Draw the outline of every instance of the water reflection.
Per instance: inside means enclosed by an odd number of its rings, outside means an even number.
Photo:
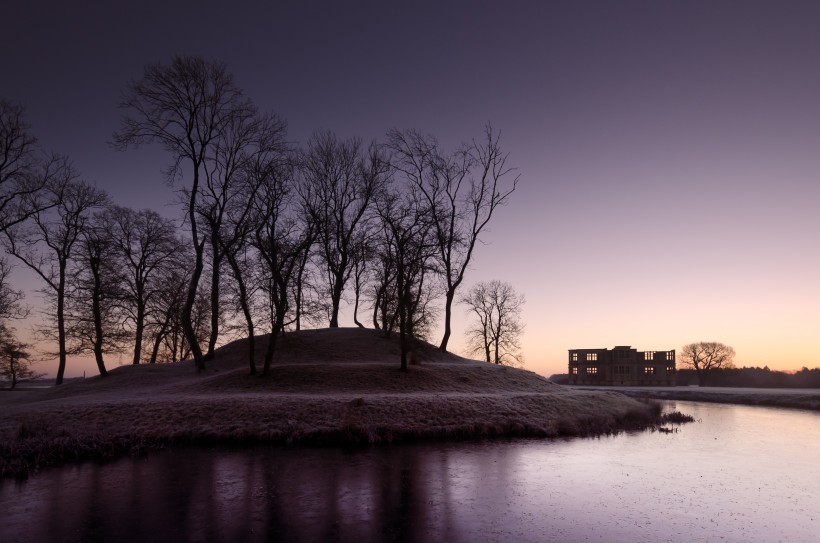
[[[0,482],[0,541],[449,541],[779,541],[813,541],[820,525],[820,476],[816,467],[820,428],[820,415],[807,412],[677,402],[676,407],[704,421],[672,434],[640,434],[588,440],[493,442],[407,445],[360,450],[255,448],[250,450],[176,450],[140,459],[126,459],[102,466],[92,464],[49,470],[22,483]]]

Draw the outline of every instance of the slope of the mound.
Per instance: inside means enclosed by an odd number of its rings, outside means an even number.
[[[248,365],[248,339],[236,340],[216,350],[214,358],[206,363],[206,371],[197,374],[191,361],[168,364],[127,365],[112,369],[106,377],[98,376],[49,389],[31,396],[32,401],[82,401],[97,398],[125,400],[136,397],[169,394],[239,394],[251,392],[317,394],[341,393],[345,394],[447,392],[459,393],[516,391],[521,392],[541,392],[554,389],[556,385],[531,372],[466,359],[451,353],[444,353],[428,343],[412,339],[412,364],[409,372],[400,372],[400,345],[397,333],[387,338],[377,330],[354,328],[336,328],[290,332],[277,338],[276,351],[269,376],[250,375]],[[255,357],[257,369],[261,371],[269,334],[256,338]]]
[[[243,369],[217,374],[207,378],[178,384],[178,389],[198,393],[210,393],[234,391],[315,394],[359,394],[460,393],[543,392],[555,391],[558,386],[531,372],[487,364],[434,364],[413,366],[407,373],[399,371],[397,362],[367,363],[332,363],[292,364],[282,363],[273,367],[269,376],[262,378],[250,375]]]
[[[378,330],[359,328],[328,328],[290,332],[277,338],[276,352],[272,364],[358,363],[381,363],[393,360],[398,364],[400,353],[399,337],[396,333],[387,338]],[[451,363],[469,363],[474,362],[450,353],[443,353],[433,346],[423,341],[411,339],[411,359],[422,364]],[[241,339],[232,342],[218,349],[215,354],[214,367],[222,368],[247,366],[248,339]],[[263,335],[256,338],[255,351],[255,360],[261,365],[270,335]]]

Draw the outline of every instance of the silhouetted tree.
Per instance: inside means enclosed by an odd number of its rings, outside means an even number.
[[[330,315],[330,305],[326,301],[326,297],[319,278],[320,272],[315,263],[315,249],[316,228],[311,223],[313,238],[313,243],[302,254],[295,271],[293,287],[293,325],[295,330],[302,329],[303,324],[316,325],[329,321]],[[310,220],[309,215],[305,215],[305,220]]]
[[[363,240],[355,251],[355,255],[353,259],[354,301],[353,316],[354,324],[361,329],[365,327],[358,319],[358,313],[362,291],[366,282],[366,277],[368,270],[368,264],[371,257],[370,253],[371,249],[367,240]]]
[[[253,107],[243,96],[242,92],[234,83],[224,64],[195,57],[176,56],[169,65],[153,64],[145,68],[142,79],[130,83],[121,104],[126,113],[122,120],[120,131],[114,135],[114,144],[121,149],[145,143],[161,143],[174,159],[168,172],[169,181],[181,176],[183,161],[190,165],[191,183],[187,190],[187,213],[194,256],[194,263],[182,313],[183,328],[198,371],[205,370],[204,356],[198,343],[192,316],[199,283],[204,266],[204,248],[208,238],[199,231],[197,211],[202,190],[201,181],[209,154],[234,119],[245,116]]]
[[[219,230],[219,245],[232,271],[236,284],[237,300],[245,320],[248,342],[248,361],[251,374],[256,374],[255,355],[255,328],[251,306],[252,290],[248,286],[247,271],[253,258],[247,254],[252,243],[257,224],[260,208],[256,206],[261,187],[272,182],[271,178],[290,168],[293,161],[292,151],[286,140],[287,124],[273,114],[252,120],[246,118],[244,125],[237,120],[229,134],[235,137],[223,139],[234,144],[219,146],[222,165],[219,169],[225,171],[223,187],[221,226]]]
[[[395,330],[395,323],[397,317],[396,302],[397,298],[396,287],[396,266],[391,252],[385,242],[384,232],[381,238],[375,238],[375,244],[370,262],[371,269],[370,298],[373,312],[372,317],[372,322],[375,329],[383,331],[385,337],[389,337],[390,333]]]
[[[27,310],[22,306],[21,301],[24,296],[23,292],[12,288],[9,279],[12,267],[4,257],[0,257],[0,325],[11,319],[17,319],[27,317]]]
[[[104,353],[120,352],[128,336],[123,326],[119,302],[122,298],[121,261],[117,258],[110,231],[103,215],[97,213],[83,228],[78,241],[67,294],[67,334],[74,344],[70,351],[71,355],[89,351],[93,353],[100,375],[107,376],[104,360]]]
[[[250,106],[244,110],[239,110],[227,120],[220,137],[216,139],[205,163],[205,173],[202,194],[197,209],[205,227],[209,241],[212,260],[211,271],[211,328],[205,360],[212,358],[218,337],[221,314],[220,307],[220,289],[222,265],[226,257],[226,252],[231,251],[236,254],[248,236],[247,219],[256,191],[257,177],[248,174],[263,145],[282,145],[285,136],[286,124],[274,116],[258,117],[255,107]]]
[[[120,307],[128,327],[132,329],[134,345],[132,363],[139,364],[143,356],[143,343],[146,327],[150,321],[149,310],[155,298],[163,295],[164,283],[171,268],[184,267],[185,263],[179,260],[182,241],[176,237],[177,230],[173,221],[164,218],[154,211],[147,209],[137,211],[126,207],[115,206],[107,209],[101,218],[118,262],[117,274],[120,282]]]
[[[475,246],[497,207],[506,203],[517,185],[519,177],[513,168],[507,166],[507,155],[501,148],[498,135],[493,134],[491,126],[487,125],[483,139],[463,146],[450,155],[443,154],[435,138],[412,130],[403,131],[394,130],[388,133],[388,146],[392,152],[392,164],[413,186],[425,203],[431,215],[440,269],[446,286],[444,332],[439,349],[446,352],[451,332],[452,304],[471,261]]]
[[[270,336],[264,357],[263,375],[268,375],[277,344],[277,337],[284,329],[286,317],[290,308],[290,293],[296,271],[305,251],[308,251],[313,239],[310,221],[297,211],[292,204],[294,181],[294,170],[292,162],[277,162],[267,168],[255,202],[254,217],[255,226],[253,244],[262,265],[260,271],[260,289],[268,295],[265,301],[270,325]],[[256,370],[251,365],[251,374]]]
[[[22,105],[13,103],[4,99],[0,99],[0,233],[24,221],[53,202],[38,197],[41,190],[53,175],[58,174],[62,160],[59,156],[41,156],[37,151],[35,138],[29,134],[30,127],[24,119],[25,110]]]
[[[417,200],[403,193],[397,192],[389,192],[382,195],[377,201],[377,212],[380,220],[381,236],[379,249],[380,257],[386,268],[392,269],[395,283],[395,302],[396,316],[389,320],[398,322],[401,350],[400,370],[407,371],[410,339],[418,336],[419,331],[423,330],[429,316],[427,312],[427,280],[431,269],[429,264],[435,250],[433,242],[430,238],[432,227],[428,210]],[[385,288],[382,296],[387,296],[391,289]]]
[[[482,354],[488,363],[512,365],[520,364],[523,360],[520,350],[520,337],[524,329],[521,314],[525,301],[524,296],[517,293],[509,283],[494,280],[489,282],[482,282],[473,286],[461,300],[477,318],[478,322],[467,330],[468,348],[471,354]]]
[[[19,343],[14,334],[14,330],[10,324],[10,320],[26,318],[28,310],[22,306],[21,301],[23,297],[23,292],[12,289],[8,279],[11,269],[6,259],[0,257],[0,374],[11,380],[13,389],[16,384],[20,364],[29,356],[24,351],[27,346]]]
[[[36,273],[45,283],[44,293],[54,306],[54,328],[46,328],[47,336],[56,335],[59,361],[56,384],[62,384],[66,364],[67,346],[65,311],[67,276],[69,262],[73,255],[73,251],[85,228],[92,211],[106,204],[107,200],[105,193],[81,181],[75,181],[76,174],[68,162],[64,162],[59,177],[53,178],[45,188],[46,198],[50,203],[48,210],[39,212],[32,216],[32,224],[17,225],[6,231],[4,242],[7,251],[15,256]]]
[[[28,345],[19,342],[14,336],[13,330],[0,323],[0,377],[10,382],[10,388],[14,389],[21,380],[35,379],[43,375],[32,370],[29,365],[30,353],[27,351]]]
[[[729,368],[733,367],[733,360],[735,353],[733,348],[718,342],[699,342],[687,344],[682,348],[678,359],[684,368],[689,368],[694,370],[697,374],[699,386],[705,386],[708,375],[711,370],[722,368]]]
[[[176,362],[181,355],[184,333],[182,326],[182,313],[185,301],[187,285],[191,282],[181,261],[180,266],[176,268],[170,267],[161,273],[156,283],[158,287],[156,295],[146,302],[146,330],[152,345],[151,355],[149,360],[151,364],[161,361]]]
[[[338,327],[338,316],[340,303],[345,286],[353,271],[356,251],[367,228],[367,214],[374,200],[383,188],[389,173],[389,161],[374,143],[366,151],[358,139],[339,141],[332,132],[319,132],[310,140],[302,161],[303,182],[301,189],[303,204],[317,230],[319,253],[326,269],[326,278],[331,304],[330,327]]]

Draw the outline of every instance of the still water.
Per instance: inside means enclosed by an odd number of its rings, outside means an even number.
[[[677,434],[643,433],[591,439],[506,441],[386,446],[356,450],[283,448],[177,450],[100,465],[90,463],[45,471],[24,482],[0,481],[0,541],[384,541],[514,541],[687,542],[710,541],[763,542],[816,542],[820,534],[820,414],[806,411],[668,401],[666,406],[693,415],[699,422],[682,426]]]

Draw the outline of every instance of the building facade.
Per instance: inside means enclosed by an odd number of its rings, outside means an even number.
[[[569,350],[569,384],[578,385],[612,385],[635,386],[675,386],[676,366],[675,350],[667,351],[639,351],[628,346],[617,346],[612,349],[577,349]]]

